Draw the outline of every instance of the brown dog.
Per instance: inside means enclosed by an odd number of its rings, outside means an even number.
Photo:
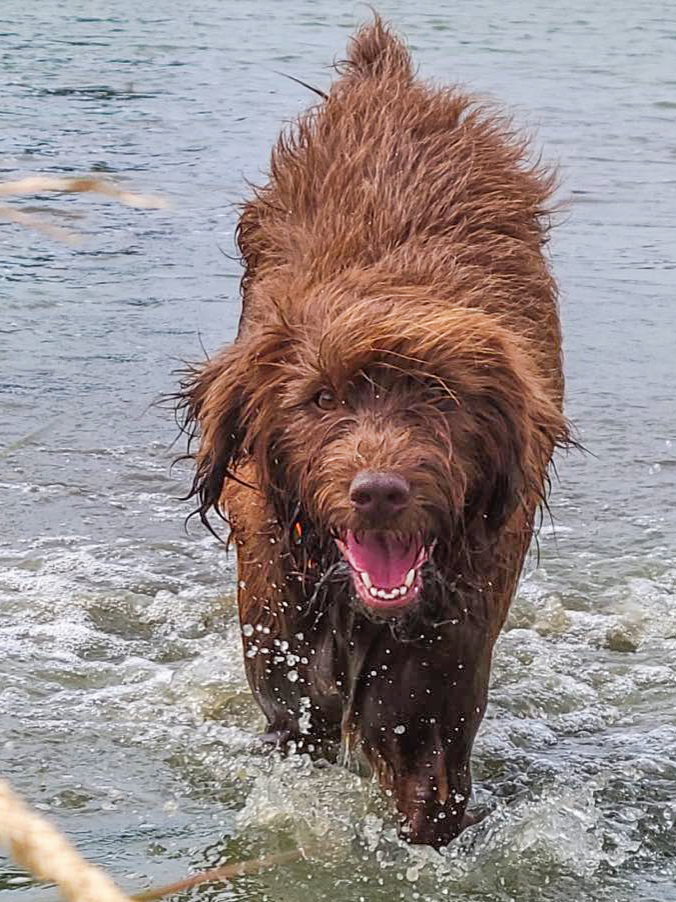
[[[244,263],[242,318],[237,342],[189,374],[180,397],[188,431],[199,438],[193,489],[203,521],[212,508],[227,516],[238,550],[240,613],[249,682],[276,738],[324,755],[335,740],[362,753],[396,801],[409,840],[443,846],[467,824],[471,747],[484,711],[493,645],[504,621],[547,487],[547,468],[553,449],[569,440],[561,410],[562,382],[556,289],[543,255],[552,177],[526,161],[526,146],[505,121],[456,89],[441,90],[416,81],[407,49],[377,20],[357,33],[328,96],[281,137],[272,155],[270,181],[244,206],[237,236]]]

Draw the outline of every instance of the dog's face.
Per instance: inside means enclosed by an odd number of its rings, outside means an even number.
[[[323,372],[305,395],[306,404],[294,405],[298,442],[287,441],[286,466],[303,508],[321,532],[329,533],[342,560],[348,565],[355,597],[375,616],[395,617],[417,600],[422,586],[421,570],[441,537],[456,534],[464,498],[465,482],[459,425],[453,431],[453,410],[457,405],[433,374],[423,375],[408,362],[386,354],[380,359],[367,354],[348,372]]]
[[[348,566],[355,598],[375,617],[399,618],[425,594],[424,574],[430,572],[429,562],[450,576],[501,528],[528,493],[542,493],[543,462],[566,429],[560,413],[550,401],[521,346],[494,319],[475,309],[450,309],[408,292],[404,297],[370,299],[321,310],[321,302],[301,306],[315,317],[294,323],[284,311],[273,322],[251,324],[238,341],[192,376],[184,395],[189,415],[201,434],[194,488],[203,515],[218,504],[225,481],[246,457],[254,460],[260,484],[290,535],[296,525],[317,545],[309,554],[323,570],[341,560]]]

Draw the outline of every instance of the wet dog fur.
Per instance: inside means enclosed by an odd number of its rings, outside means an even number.
[[[240,330],[236,342],[187,374],[179,399],[196,469],[192,492],[204,521],[212,510],[227,518],[238,553],[238,598],[247,676],[273,736],[321,755],[337,744],[364,756],[397,805],[404,834],[412,841],[444,846],[468,823],[471,748],[485,709],[492,651],[508,609],[548,486],[547,470],[553,450],[570,442],[562,407],[561,345],[555,285],[544,254],[553,176],[529,159],[527,142],[512,130],[508,120],[457,88],[436,88],[416,79],[407,47],[378,19],[356,32],[328,95],[281,136],[272,154],[269,180],[243,207],[237,235],[244,265]],[[414,560],[414,588],[388,589],[385,602],[369,595],[346,548],[350,540],[356,553],[386,569],[379,556]],[[364,475],[398,480],[405,490],[395,508],[359,506],[354,486]],[[416,596],[399,605],[395,594],[405,589]]]

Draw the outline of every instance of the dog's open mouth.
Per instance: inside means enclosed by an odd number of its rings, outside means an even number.
[[[391,609],[403,607],[414,601],[418,595],[422,584],[421,569],[429,555],[429,549],[424,545],[421,536],[399,536],[391,532],[376,530],[368,530],[357,534],[349,530],[342,540],[336,538],[336,543],[351,569],[355,591],[360,600],[369,607],[380,609]]]

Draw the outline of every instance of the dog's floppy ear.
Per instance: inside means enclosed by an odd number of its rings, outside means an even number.
[[[207,515],[212,508],[217,511],[226,478],[232,475],[243,453],[244,431],[242,425],[242,413],[245,379],[243,350],[236,343],[204,363],[187,370],[177,397],[176,412],[181,427],[188,437],[187,458],[195,461],[195,472],[188,498],[196,497],[199,503],[196,512],[208,527]],[[192,448],[197,441],[197,451]]]
[[[479,471],[473,481],[474,487],[467,500],[465,517],[468,528],[495,534],[509,519],[519,505],[531,503],[534,498],[540,503],[544,502],[547,485],[547,466],[553,450],[571,444],[567,421],[525,356],[510,348],[508,353],[494,365],[492,384],[473,405],[477,431]]]
[[[236,471],[243,458],[265,444],[265,434],[269,429],[270,396],[275,393],[275,379],[278,375],[280,363],[289,349],[288,334],[285,324],[280,322],[261,328],[254,334],[246,334],[214,357],[188,370],[177,396],[177,412],[183,430],[188,436],[188,458],[195,462],[195,473],[188,497],[196,497],[199,503],[196,512],[209,528],[207,516],[212,509],[222,515],[219,505],[226,480],[237,479]],[[198,446],[194,453],[191,447],[196,441]]]
[[[504,398],[492,398],[483,404],[478,418],[481,425],[479,458],[481,470],[479,478],[467,500],[466,519],[468,525],[476,519],[481,518],[487,530],[497,532],[513,513],[524,494],[526,479],[524,468],[524,445],[528,443],[528,437],[520,415],[506,404]]]

